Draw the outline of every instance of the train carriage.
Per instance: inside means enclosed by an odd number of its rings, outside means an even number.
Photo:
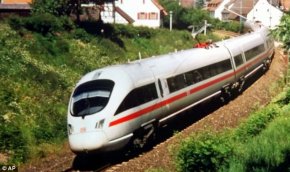
[[[85,75],[78,83],[73,92],[69,103],[68,114],[68,129],[69,143],[73,152],[78,153],[96,151],[111,151],[120,149],[127,145],[130,141],[140,146],[144,145],[150,136],[152,136],[157,128],[168,123],[168,121],[181,112],[190,108],[215,96],[225,97],[233,92],[241,89],[245,80],[254,72],[263,67],[268,67],[274,52],[273,45],[273,39],[269,36],[266,28],[260,28],[259,30],[242,36],[219,42],[207,48],[196,48],[139,60],[126,64],[111,66],[93,71]]]

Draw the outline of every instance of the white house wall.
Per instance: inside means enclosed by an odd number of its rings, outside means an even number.
[[[261,21],[263,25],[273,28],[278,25],[279,25],[281,17],[282,17],[283,13],[283,12],[269,4],[267,1],[268,0],[259,0],[252,10],[248,13],[247,18],[248,20],[255,21]]]
[[[160,17],[160,9],[150,0],[120,0],[116,1],[115,6],[120,8],[121,9],[131,17],[134,21],[133,25],[136,26],[145,26],[155,28],[160,27],[160,22],[161,24]],[[112,14],[111,12],[104,11],[100,14],[102,15],[102,20],[106,23],[113,23],[113,19]],[[127,24],[128,22],[121,16],[116,12],[115,15],[115,21],[116,23]],[[146,14],[146,19],[142,19],[138,18],[138,13],[142,13]],[[149,19],[150,13],[156,13],[157,15],[157,19]],[[110,3],[110,7],[112,10],[112,7]]]
[[[230,0],[226,0],[222,1],[216,9],[214,13],[214,17],[219,19],[222,20],[223,18],[222,13],[226,4],[230,2]]]

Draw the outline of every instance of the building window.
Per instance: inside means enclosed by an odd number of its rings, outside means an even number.
[[[150,12],[149,15],[149,19],[153,20],[157,20],[158,18],[158,13],[154,12]]]
[[[146,20],[147,18],[147,14],[144,12],[139,12],[138,15],[138,19],[141,20]]]

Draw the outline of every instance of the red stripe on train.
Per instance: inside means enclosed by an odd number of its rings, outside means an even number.
[[[130,120],[137,118],[152,111],[167,105],[176,101],[187,96],[187,93],[185,92],[182,93],[168,99],[151,106],[150,106],[139,111],[133,113],[121,118],[114,121],[110,122],[109,127],[111,127]],[[270,54],[269,52],[249,63],[244,64],[241,68],[236,71],[232,72],[214,80],[208,82],[204,84],[194,88],[190,90],[190,94],[193,94],[204,89],[222,81],[235,75],[235,74],[240,72],[246,68],[252,65],[263,58],[268,56]]]

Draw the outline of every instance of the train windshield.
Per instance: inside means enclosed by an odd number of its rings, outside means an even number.
[[[72,97],[72,103],[71,114],[74,116],[80,116],[84,117],[84,116],[93,114],[100,111],[105,108],[109,100],[112,91],[114,86],[114,82],[110,80],[95,80],[83,84],[77,87]]]

